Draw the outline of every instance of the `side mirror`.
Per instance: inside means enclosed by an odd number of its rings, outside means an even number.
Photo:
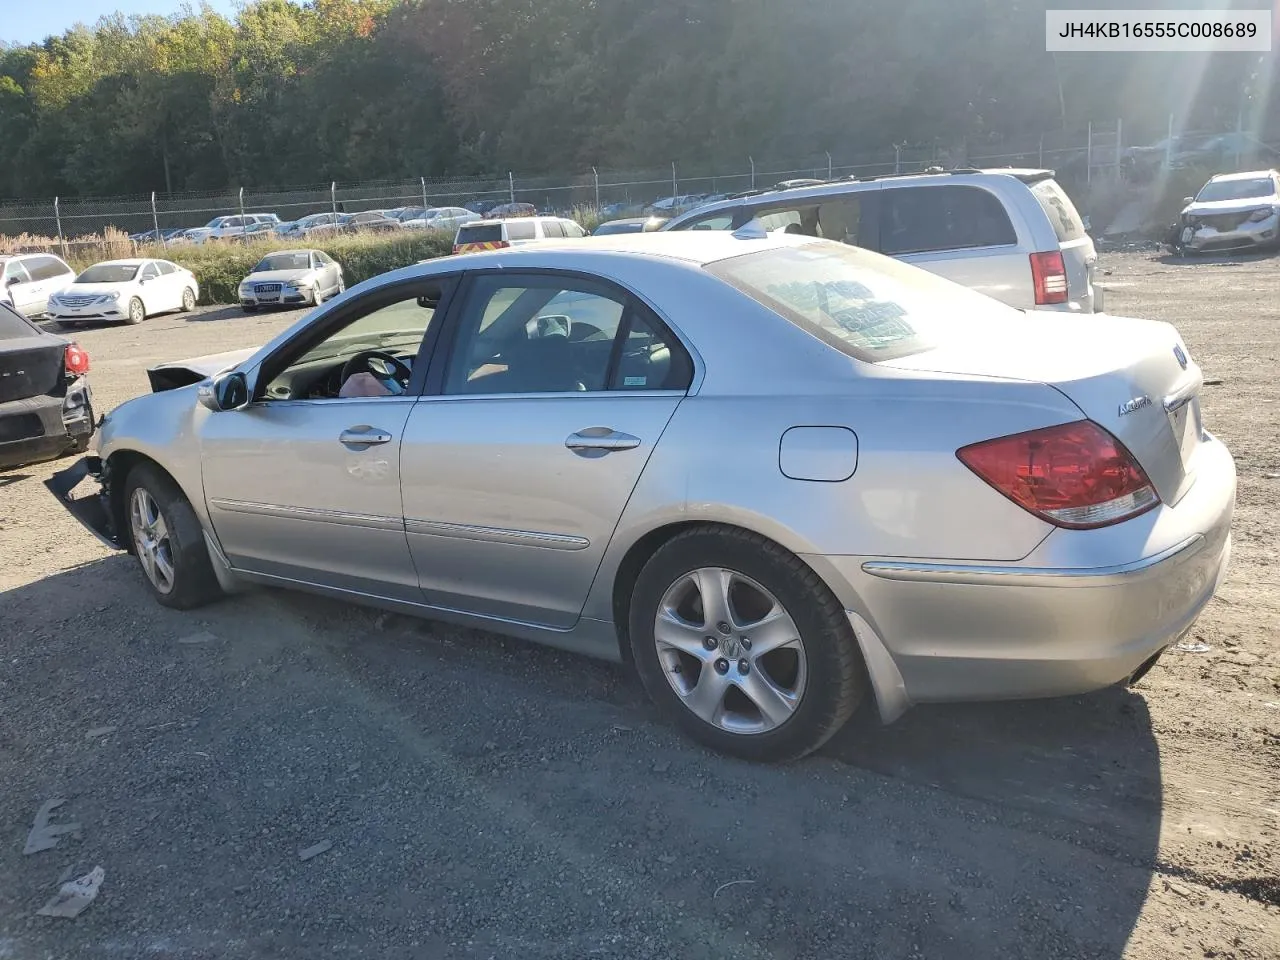
[[[233,410],[245,406],[248,402],[247,378],[243,372],[231,371],[200,383],[197,390],[197,397],[202,406],[214,412]]]
[[[17,276],[9,276],[5,281],[5,286],[8,287],[14,286],[20,282],[20,278]]]

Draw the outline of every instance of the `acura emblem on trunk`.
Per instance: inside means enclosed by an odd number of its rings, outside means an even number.
[[[1149,396],[1143,395],[1134,398],[1121,404],[1119,407],[1118,416],[1124,416],[1143,408],[1152,405]]]
[[[1179,363],[1181,368],[1185,370],[1188,365],[1188,359],[1186,353],[1180,345],[1175,344],[1173,349],[1175,357]]]

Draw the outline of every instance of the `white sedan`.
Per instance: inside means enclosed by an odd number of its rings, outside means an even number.
[[[152,315],[176,310],[189,311],[195,307],[199,290],[196,278],[189,270],[166,260],[135,258],[98,263],[83,271],[71,284],[49,298],[48,317],[68,327],[91,321],[119,320],[136,325]]]

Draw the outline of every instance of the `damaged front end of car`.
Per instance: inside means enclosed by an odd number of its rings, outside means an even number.
[[[112,550],[128,550],[128,541],[119,527],[113,507],[112,492],[112,471],[109,463],[96,456],[85,456],[70,467],[55,474],[45,482],[45,486],[71,514],[103,544]],[[97,482],[100,489],[95,493],[75,498],[72,493],[89,477]]]

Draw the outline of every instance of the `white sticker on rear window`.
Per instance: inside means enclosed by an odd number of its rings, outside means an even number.
[[[647,376],[626,376],[624,379],[624,386],[645,386],[647,383]]]

